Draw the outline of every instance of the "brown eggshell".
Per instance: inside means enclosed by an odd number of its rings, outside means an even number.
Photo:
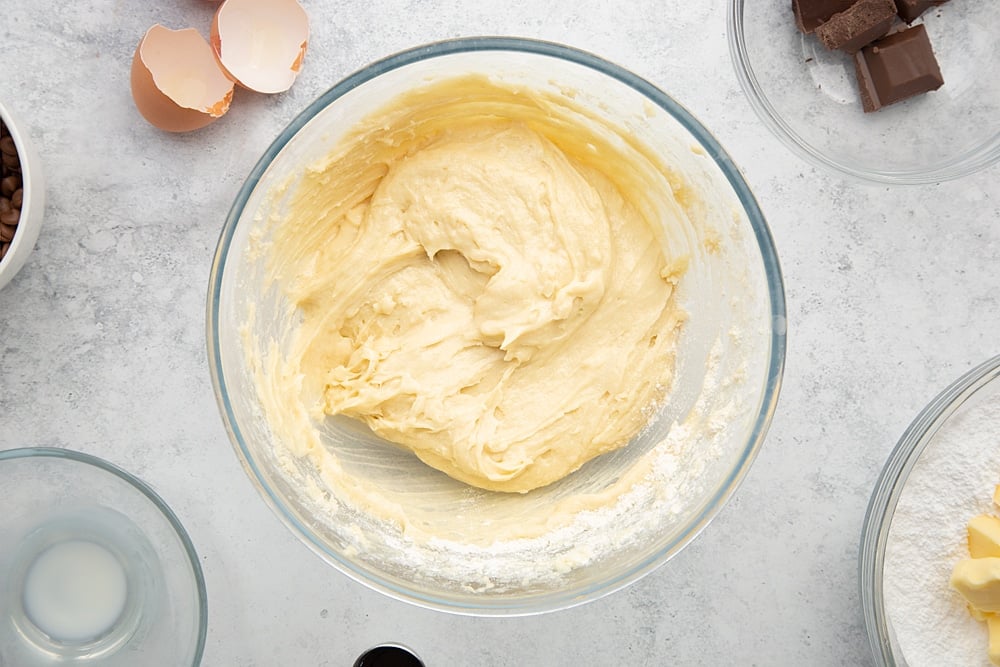
[[[155,25],[149,29],[140,42],[134,54],[131,71],[131,83],[132,95],[137,108],[146,120],[159,129],[172,132],[187,132],[206,126],[225,114],[230,105],[233,92],[233,83],[219,67],[210,46],[195,29],[171,30],[160,25]],[[191,92],[193,86],[197,92]]]

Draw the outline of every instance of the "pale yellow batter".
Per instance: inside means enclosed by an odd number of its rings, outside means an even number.
[[[686,258],[664,256],[663,220],[648,220],[635,200],[642,186],[601,139],[559,122],[529,95],[471,77],[439,83],[402,98],[362,126],[292,188],[288,213],[274,228],[271,273],[302,317],[288,352],[282,355],[281,375],[306,402],[314,419],[343,414],[362,420],[379,435],[413,451],[422,461],[468,484],[492,490],[524,492],[559,480],[598,454],[623,446],[640,430],[671,384],[676,338],[683,319],[673,294]]]

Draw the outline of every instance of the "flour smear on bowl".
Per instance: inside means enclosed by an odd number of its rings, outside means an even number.
[[[966,527],[968,520],[979,514],[996,512],[991,499],[995,487],[1000,481],[1000,401],[997,393],[985,389],[980,392],[989,396],[974,396],[945,423],[916,463],[907,480],[894,513],[887,542],[883,578],[886,612],[901,653],[910,667],[989,667],[986,625],[971,617],[961,596],[948,585],[954,563],[968,556]]]

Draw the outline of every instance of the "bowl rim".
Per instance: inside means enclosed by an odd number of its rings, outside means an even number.
[[[748,102],[758,117],[777,139],[799,157],[812,164],[870,183],[902,185],[928,185],[961,178],[987,168],[1000,161],[1000,131],[993,136],[993,143],[985,142],[966,154],[951,158],[931,167],[910,169],[868,169],[856,168],[845,162],[835,160],[805,140],[791,128],[774,107],[759,82],[746,46],[744,31],[744,0],[729,0],[729,10],[727,14],[727,31],[730,57],[736,76]]]
[[[525,38],[484,36],[447,39],[407,49],[373,62],[342,79],[299,113],[274,140],[251,171],[235,199],[224,224],[212,263],[207,298],[206,332],[209,368],[218,406],[230,440],[243,467],[262,498],[283,524],[315,553],[344,574],[367,587],[392,597],[421,607],[463,615],[482,616],[524,616],[569,608],[603,597],[644,576],[679,552],[715,517],[744,478],[760,448],[776,407],[784,366],[787,326],[783,280],[773,240],[761,209],[736,165],[718,142],[681,104],[646,80],[594,54],[558,43]],[[757,413],[746,446],[732,470],[682,535],[635,567],[583,590],[572,589],[524,599],[508,600],[485,599],[479,604],[454,602],[407,589],[345,559],[325,547],[321,540],[287,509],[278,494],[266,484],[266,479],[248,450],[231,407],[222,367],[218,330],[220,311],[219,295],[232,239],[244,208],[266,169],[286,144],[314,116],[348,92],[386,72],[432,58],[481,51],[519,52],[569,61],[615,79],[639,92],[679,122],[700,144],[722,172],[745,210],[756,241],[766,281],[770,310],[770,355]]]
[[[142,494],[165,518],[180,541],[185,552],[193,575],[198,603],[198,627],[191,667],[198,667],[202,662],[207,636],[207,588],[204,575],[197,552],[189,535],[178,517],[161,496],[147,483],[118,466],[102,458],[75,450],[53,447],[36,447],[32,446],[4,450],[0,451],[0,465],[8,461],[39,458],[55,458],[93,467],[116,477]]]
[[[11,136],[18,154],[22,177],[23,200],[17,228],[6,254],[0,262],[0,289],[19,272],[33,248],[39,235],[45,203],[45,181],[40,159],[23,125],[10,106],[0,100],[0,117]],[[35,210],[36,203],[40,211]],[[22,249],[27,244],[28,249]]]
[[[911,471],[922,453],[945,422],[973,395],[992,381],[1000,380],[1000,355],[996,355],[966,372],[944,389],[920,411],[904,432],[883,466],[870,498],[863,523],[859,552],[859,587],[866,631],[873,656],[878,665],[893,666],[897,664],[893,652],[893,639],[885,612],[882,575],[885,551],[893,513]]]

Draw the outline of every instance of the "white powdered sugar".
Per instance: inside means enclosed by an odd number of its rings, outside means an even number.
[[[1000,513],[991,501],[994,489],[1000,481],[1000,393],[995,383],[980,390],[945,423],[915,465],[901,494],[889,531],[883,573],[884,595],[887,615],[899,647],[909,667],[990,667],[987,651],[987,632],[985,624],[970,617],[962,597],[949,586],[949,579],[955,563],[968,556],[966,526],[969,519],[981,513]]]

